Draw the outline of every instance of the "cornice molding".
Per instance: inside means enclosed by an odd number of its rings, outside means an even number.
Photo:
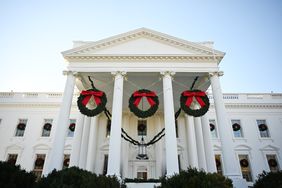
[[[89,54],[87,55],[83,55],[67,56],[64,58],[70,62],[75,62],[80,61],[84,62],[99,61],[116,61],[114,62],[123,61],[121,62],[128,61],[132,62],[145,61],[160,61],[164,62],[169,61],[169,62],[173,61],[178,62],[185,62],[190,61],[203,62],[203,61],[207,62],[212,62],[219,61],[224,57],[220,56],[200,55],[93,55]]]
[[[282,104],[244,104],[240,103],[242,104],[225,104],[225,107],[230,109],[233,108],[243,108],[258,109],[258,108],[261,109],[282,109]],[[211,107],[212,108],[214,108],[214,104],[212,102]]]

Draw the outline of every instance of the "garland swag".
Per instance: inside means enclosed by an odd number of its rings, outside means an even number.
[[[146,89],[141,89],[139,90],[134,92],[129,99],[129,107],[130,111],[134,113],[137,117],[142,118],[146,118],[151,116],[154,115],[158,108],[159,102],[158,97],[156,94],[156,93]],[[138,106],[140,102],[143,97],[146,97],[149,104],[150,104],[150,108],[149,109],[144,111],[138,108]]]
[[[181,109],[187,114],[196,117],[202,116],[203,115],[208,111],[210,104],[209,100],[205,92],[204,92],[200,90],[186,90],[188,91],[183,91],[180,98],[180,103]],[[191,106],[194,97],[201,107],[200,109],[192,109]]]
[[[107,102],[107,98],[105,93],[102,91],[100,91],[95,88],[93,89],[91,89],[84,91],[81,92],[79,98],[78,96],[77,104],[79,109],[81,113],[87,116],[92,117],[97,115],[103,111],[105,110],[105,106]],[[94,100],[97,106],[96,108],[92,109],[92,110],[86,107],[89,101],[93,96],[94,98]]]

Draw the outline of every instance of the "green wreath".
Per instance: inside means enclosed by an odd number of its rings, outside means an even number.
[[[268,128],[266,124],[260,124],[259,126],[259,130],[262,131],[266,131]]]
[[[19,123],[17,126],[17,129],[21,130],[25,130],[26,126],[27,125],[23,123]]]
[[[129,99],[129,107],[130,111],[134,113],[137,117],[142,118],[146,118],[151,116],[154,115],[158,108],[159,102],[158,96],[153,92],[149,90],[145,89],[141,89],[139,90],[134,92]],[[150,104],[150,108],[147,110],[142,110],[138,108],[138,106],[142,98],[142,97],[146,97],[149,104]]]
[[[45,130],[50,131],[52,126],[53,125],[49,123],[45,123],[43,127]]]
[[[76,124],[75,123],[71,123],[69,126],[69,130],[73,132],[74,132]]]
[[[209,100],[205,92],[204,92],[200,90],[188,90],[181,93],[180,102],[181,109],[187,114],[196,117],[202,116],[203,115],[208,111],[210,104]],[[200,109],[192,109],[191,106],[194,97],[201,107]]]
[[[237,131],[241,129],[241,126],[237,123],[235,123],[232,125],[233,131]]]
[[[105,110],[105,106],[107,102],[107,98],[105,93],[96,89],[88,89],[90,90],[83,91],[81,92],[79,98],[78,96],[77,104],[79,109],[81,113],[87,116],[92,117],[97,115],[103,111]],[[86,107],[91,97],[94,97],[95,102],[97,106],[96,108],[92,109],[90,109]]]

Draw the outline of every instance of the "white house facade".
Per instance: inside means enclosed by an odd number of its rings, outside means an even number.
[[[70,166],[76,166],[98,174],[116,175],[122,178],[130,178],[155,179],[165,175],[170,176],[189,167],[193,167],[210,172],[218,172],[232,179],[234,187],[244,187],[251,186],[258,174],[264,171],[276,171],[281,170],[282,161],[281,157],[282,139],[282,93],[222,93],[219,78],[223,75],[218,66],[225,54],[212,48],[213,42],[194,43],[145,28],[142,28],[95,42],[76,41],[73,48],[62,53],[67,62],[66,83],[64,93],[42,93],[30,92],[26,93],[8,92],[0,92],[0,160],[20,164],[24,169],[35,172],[38,176],[48,174],[54,169],[61,169]],[[77,99],[82,92],[94,87],[105,93],[107,100],[105,106],[106,110],[94,116],[89,117],[80,112],[77,105]],[[129,109],[129,101],[133,93],[141,89],[151,90],[158,98],[158,108],[150,117],[140,118]],[[209,98],[210,104],[207,113],[196,117],[183,111],[177,111],[181,108],[180,100],[183,91],[195,89],[205,92]],[[140,101],[135,106],[145,111],[152,107],[147,96],[139,96]],[[101,102],[92,94],[84,106],[90,109],[95,109]],[[190,102],[196,109],[202,109],[195,95]]]

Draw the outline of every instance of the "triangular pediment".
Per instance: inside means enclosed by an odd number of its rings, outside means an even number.
[[[133,31],[122,34],[95,42],[76,42],[76,47],[62,53],[65,58],[69,57],[78,56],[86,56],[109,55],[169,55],[196,55],[203,56],[208,55],[224,56],[224,53],[213,49],[208,47],[208,45],[203,43],[194,43],[161,33],[151,30],[145,28],[141,28]]]

